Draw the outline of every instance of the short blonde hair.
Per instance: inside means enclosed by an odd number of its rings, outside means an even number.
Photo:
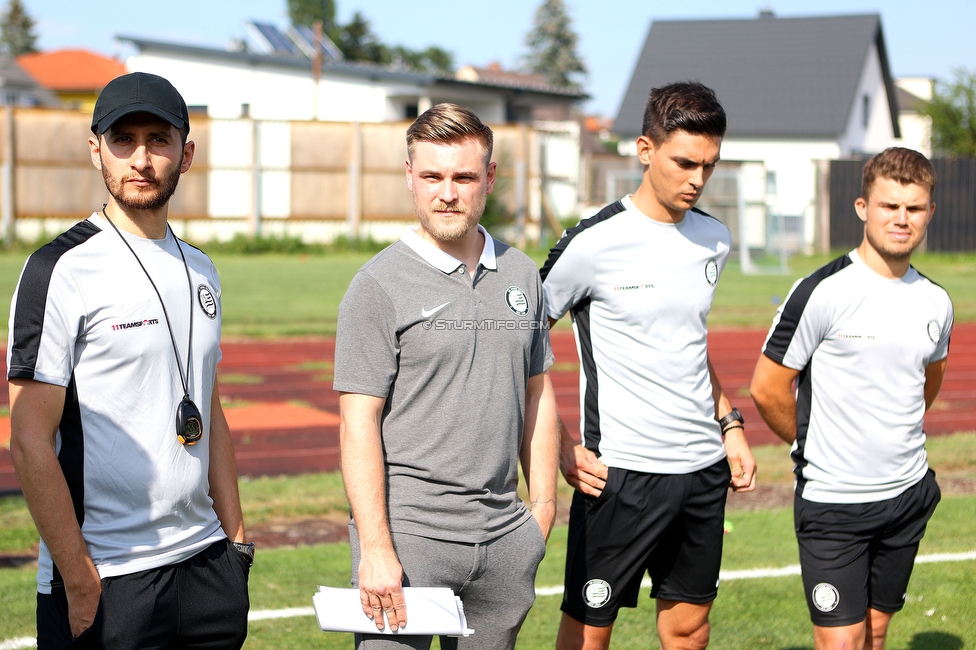
[[[418,142],[430,142],[438,144],[456,144],[468,139],[473,139],[482,145],[486,153],[485,162],[486,166],[490,163],[493,147],[493,132],[467,107],[451,103],[441,103],[433,106],[417,118],[407,130],[406,138],[408,154],[412,159],[414,145]]]

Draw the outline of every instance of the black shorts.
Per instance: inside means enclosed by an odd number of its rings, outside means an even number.
[[[708,603],[716,598],[723,543],[725,506],[731,473],[725,458],[711,466],[689,474],[651,474],[611,468],[602,495],[594,498],[576,491],[570,512],[564,595],[561,610],[586,625],[607,626],[614,622],[620,607],[636,607],[642,578],[647,571],[652,579],[651,597],[700,604]]]
[[[180,563],[130,574],[102,579],[102,592],[93,625],[72,642],[67,615],[67,602],[63,583],[53,583],[51,594],[37,593],[37,650],[102,648],[120,650],[154,647],[183,647],[241,648],[246,637],[249,602],[247,583],[251,560],[225,540],[220,540]]]
[[[815,503],[795,496],[794,515],[805,594],[812,622],[817,626],[828,627],[851,625],[865,620],[868,607],[888,613],[900,611],[904,604],[907,587],[920,541],[941,496],[931,468],[923,479],[896,497],[878,502],[851,504]]]

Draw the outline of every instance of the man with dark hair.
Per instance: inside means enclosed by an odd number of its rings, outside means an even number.
[[[945,372],[954,312],[948,294],[910,266],[911,253],[923,239],[935,208],[932,196],[936,180],[934,168],[920,152],[893,147],[872,158],[863,169],[862,196],[855,201],[856,214],[864,223],[864,238],[859,247],[797,282],[775,317],[754,374],[750,393],[769,428],[791,445],[796,477],[794,514],[804,588],[813,625],[816,648],[883,648],[891,616],[902,608],[920,539],[941,496],[926,458],[923,415],[937,397]]]
[[[552,362],[540,280],[533,264],[524,254],[494,239],[478,224],[495,181],[496,163],[490,162],[492,134],[468,108],[440,103],[422,114],[407,132],[406,178],[420,223],[366,264],[355,276],[340,306],[336,340],[334,387],[340,394],[342,472],[351,508],[352,581],[359,588],[364,613],[383,631],[388,625],[397,635],[357,635],[358,648],[430,647],[431,636],[411,636],[402,587],[450,587],[461,597],[472,637],[439,639],[442,648],[513,649],[519,629],[534,600],[534,579],[554,519],[558,434],[554,394],[547,370]],[[527,482],[530,505],[527,509],[517,494],[519,459]]]
[[[756,466],[744,436],[743,419],[724,393],[708,359],[706,321],[717,282],[728,258],[732,238],[726,226],[694,207],[717,163],[727,118],[713,91],[698,83],[677,83],[650,91],[643,134],[637,141],[638,156],[645,169],[640,188],[569,230],[552,250],[541,272],[550,322],[570,311],[581,361],[582,445],[575,444],[563,428],[561,436],[561,469],[576,490],[571,511],[562,619],[557,648],[607,648],[619,607],[636,607],[641,579],[648,571],[653,581],[651,596],[657,600],[657,630],[663,648],[705,648],[709,634],[708,612],[716,595],[724,529],[724,511],[728,488],[754,490]]]
[[[133,649],[151,647],[240,648],[246,636],[248,603],[247,580],[254,546],[245,542],[231,435],[219,402],[215,368],[220,356],[220,286],[216,270],[206,254],[178,240],[168,225],[168,203],[182,174],[189,169],[196,146],[186,141],[189,125],[185,101],[167,79],[144,73],[131,73],[109,82],[96,101],[89,141],[92,163],[101,171],[110,196],[106,205],[33,254],[25,265],[11,308],[8,349],[11,408],[11,453],[21,486],[41,538],[38,566],[37,647]]]

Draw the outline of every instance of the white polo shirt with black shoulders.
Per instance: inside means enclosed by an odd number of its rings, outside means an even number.
[[[209,445],[211,400],[220,352],[220,283],[212,261],[201,251],[183,242],[182,247],[190,273],[190,285],[177,242],[170,232],[164,240],[147,240],[121,232],[140,258],[163,298],[182,366],[187,364],[190,309],[193,313],[193,335],[188,377],[190,395],[203,416],[204,437],[197,445],[183,446],[176,437],[176,410],[184,395],[180,374],[160,300],[139,264],[111,225],[97,212],[31,255],[25,265],[11,307],[7,355],[8,379],[26,379],[66,387],[65,407],[56,438],[57,454],[89,552],[101,578],[122,575],[178,563],[225,537],[209,496]],[[49,594],[53,568],[49,551],[42,540],[39,554],[38,591]]]
[[[627,196],[569,230],[555,246],[541,271],[549,318],[558,319],[569,310],[572,317],[580,359],[581,430],[584,445],[596,453],[605,465],[646,473],[685,474],[708,467],[725,457],[707,365],[707,318],[718,281],[728,259],[731,242],[729,230],[717,220],[698,210],[689,210],[679,224],[661,223],[643,214]]]
[[[901,279],[884,278],[865,265],[855,250],[798,281],[777,313],[762,351],[766,357],[797,372],[797,438],[791,454],[796,463],[797,494],[808,501],[827,503],[864,503],[894,498],[922,479],[928,469],[923,428],[925,367],[947,357],[953,321],[953,306],[946,291],[911,268]]]

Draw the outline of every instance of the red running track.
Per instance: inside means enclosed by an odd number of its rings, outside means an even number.
[[[290,340],[275,341],[223,342],[223,360],[219,367],[222,398],[230,401],[229,418],[235,402],[262,403],[297,403],[318,411],[334,414],[338,412],[338,395],[331,389],[334,342],[328,339]],[[289,474],[338,469],[338,426],[333,423],[309,426],[282,421],[270,424],[257,419],[237,423],[233,430],[239,469],[242,475]],[[976,430],[976,323],[955,326],[947,374],[938,400],[926,416],[926,432],[931,435]],[[765,330],[718,330],[709,335],[710,356],[724,388],[747,421],[747,437],[752,445],[773,443],[779,440],[765,426],[748,396],[748,386],[765,334]],[[572,335],[568,330],[556,330],[551,337],[557,362],[551,372],[562,419],[578,439],[579,410],[578,360]],[[0,445],[0,491],[15,491],[18,487],[6,445]],[[5,385],[0,396],[5,404],[7,399]]]

